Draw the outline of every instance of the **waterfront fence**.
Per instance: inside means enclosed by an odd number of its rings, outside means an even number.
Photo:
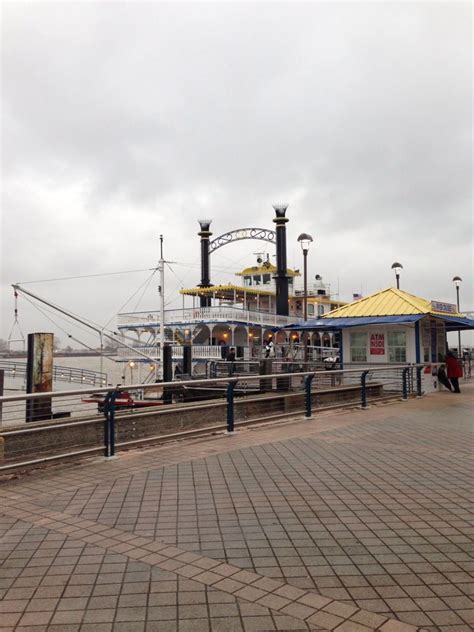
[[[287,417],[311,417],[317,410],[345,406],[365,408],[372,404],[396,398],[406,400],[411,396],[423,394],[424,364],[292,372],[273,372],[273,361],[268,361],[268,372],[259,375],[239,374],[214,379],[184,380],[166,383],[140,384],[95,389],[93,394],[85,389],[0,397],[0,412],[4,425],[0,434],[4,441],[4,454],[0,471],[22,466],[41,464],[59,459],[103,454],[109,457],[122,450],[172,438],[180,438],[206,432],[226,430],[231,434],[241,426],[259,422],[270,422]],[[28,410],[35,423],[23,423]]]

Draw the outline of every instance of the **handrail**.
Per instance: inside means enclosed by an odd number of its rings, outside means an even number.
[[[228,383],[229,377],[222,378],[207,378],[166,382],[156,382],[151,384],[141,383],[130,385],[117,384],[116,386],[100,387],[93,389],[94,393],[106,393],[115,389],[125,391],[143,389],[141,390],[159,389],[168,387],[185,386],[193,386],[205,384]],[[4,396],[0,397],[0,404],[8,402],[56,397],[80,396],[91,392],[91,388],[62,391],[56,391]],[[328,376],[328,371],[323,370],[319,371],[307,371],[291,373],[274,373],[266,375],[250,375],[245,377],[246,381],[258,381],[262,379],[269,379],[286,377],[303,377],[310,374]],[[387,371],[388,368],[393,369],[400,369],[433,366],[437,363],[414,363],[412,364],[405,364],[377,367],[368,367],[370,373],[381,371]],[[360,373],[362,368],[356,369],[336,369],[331,371],[332,375],[351,373]]]

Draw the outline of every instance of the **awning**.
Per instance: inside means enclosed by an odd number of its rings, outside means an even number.
[[[447,331],[456,331],[474,329],[474,319],[465,317],[460,317],[445,315],[439,315],[431,314],[432,317],[445,321]]]
[[[294,324],[283,327],[284,330],[288,330],[305,331],[303,330],[332,331],[353,327],[357,327],[371,325],[391,324],[396,325],[414,323],[424,318],[429,317],[435,318],[446,322],[446,331],[456,331],[461,330],[474,329],[474,319],[446,315],[422,314],[409,315],[378,316],[326,318],[312,319],[300,324]]]
[[[413,323],[425,317],[422,313],[415,315],[376,316],[370,317],[349,317],[312,319],[300,324],[294,324],[283,327],[283,329],[288,330],[335,330],[353,327],[376,324],[396,324]]]

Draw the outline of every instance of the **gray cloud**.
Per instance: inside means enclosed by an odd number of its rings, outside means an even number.
[[[289,201],[289,237],[293,245],[300,231],[309,230],[316,238],[310,261],[311,273],[321,272],[347,298],[362,285],[367,294],[392,283],[390,265],[395,258],[404,262],[403,287],[428,298],[453,301],[452,275],[459,274],[466,280],[461,291],[467,307],[474,308],[472,281],[472,119],[471,7],[469,3],[174,3],[7,3],[3,5],[2,48],[3,148],[2,165],[2,337],[7,336],[12,305],[7,285],[16,280],[54,277],[151,266],[157,261],[157,235],[164,232],[169,259],[198,262],[197,217],[213,216],[215,233],[247,225],[271,226],[273,201]],[[100,282],[39,285],[42,292],[97,320],[105,320],[133,290],[138,280],[110,277]],[[263,246],[246,241],[215,254],[213,280],[218,279],[218,266],[234,267]],[[190,286],[199,280],[198,268],[175,268]],[[38,317],[25,305],[26,324],[35,329]],[[157,303],[155,283],[143,300]],[[298,266],[299,250],[291,244],[289,253]],[[171,275],[171,292],[181,284]]]

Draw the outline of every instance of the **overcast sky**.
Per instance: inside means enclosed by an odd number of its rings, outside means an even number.
[[[289,266],[303,267],[296,236],[307,231],[315,238],[309,257],[309,274],[319,273],[346,300],[355,292],[371,293],[393,284],[392,261],[403,262],[401,288],[427,298],[455,302],[452,276],[462,276],[461,301],[465,309],[474,309],[472,278],[472,28],[470,3],[449,2],[429,3],[191,3],[2,3],[2,109],[1,338],[7,338],[13,321],[12,282],[152,268],[158,259],[158,234],[164,233],[166,258],[178,263],[167,272],[168,299],[178,306],[177,289],[199,283],[198,217],[210,217],[214,235],[245,226],[273,227],[272,203],[288,202]],[[146,271],[123,275],[41,283],[25,286],[54,302],[104,325],[120,309],[158,309],[157,280]],[[269,249],[265,242],[243,241],[219,250],[212,258],[212,282],[232,280],[232,272],[254,262],[253,252]],[[55,331],[63,341],[67,336],[24,299],[18,304],[23,331]],[[67,332],[75,329],[57,320]]]

